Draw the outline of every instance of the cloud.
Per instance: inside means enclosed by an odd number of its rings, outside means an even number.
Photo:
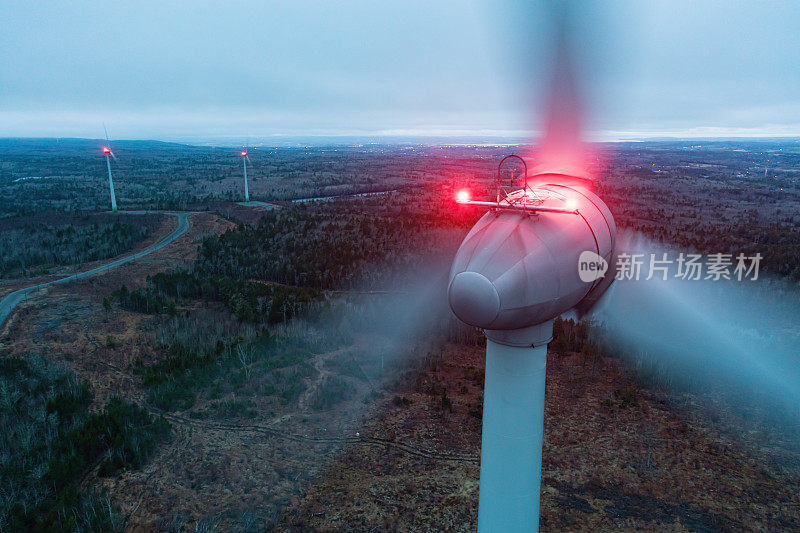
[[[450,0],[432,4],[418,0],[392,4],[361,1],[326,2],[158,2],[147,0],[112,4],[45,2],[6,4],[0,26],[0,47],[6,52],[0,65],[0,136],[94,136],[102,120],[127,137],[177,138],[182,136],[247,135],[420,132],[435,134],[533,131],[541,126],[540,101],[548,80],[547,66],[549,14],[544,6],[516,1],[466,3]],[[768,9],[739,2],[721,4],[612,2],[580,5],[573,22],[578,62],[591,116],[589,127],[595,131],[680,131],[701,128],[730,130],[795,131],[800,89],[800,33],[793,30],[800,6],[777,2]]]

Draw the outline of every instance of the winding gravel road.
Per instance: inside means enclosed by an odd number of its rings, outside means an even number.
[[[137,253],[117,259],[111,262],[83,272],[76,273],[66,277],[20,289],[10,293],[0,301],[0,325],[2,325],[13,310],[29,293],[48,286],[66,283],[88,277],[108,271],[129,262],[145,256],[163,248],[187,232],[190,226],[188,217],[191,213],[140,211],[126,211],[119,214],[141,214],[158,213],[175,216],[179,219],[177,228],[165,238],[153,245]]]

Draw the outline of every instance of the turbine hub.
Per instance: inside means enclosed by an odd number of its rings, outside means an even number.
[[[485,327],[493,322],[501,310],[499,294],[490,280],[480,273],[472,271],[465,271],[457,274],[453,277],[449,290],[449,299],[451,308],[458,318],[464,322],[474,326]]]

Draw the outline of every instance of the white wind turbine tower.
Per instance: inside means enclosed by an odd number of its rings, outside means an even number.
[[[106,157],[108,173],[111,204],[112,213],[117,211],[117,206],[114,187],[110,161],[112,157],[116,162],[116,158],[113,152],[110,148],[107,130],[104,123],[104,129],[106,140],[106,145],[101,148]]]
[[[240,151],[240,155],[243,161],[244,181],[244,185],[245,201],[250,202],[249,195],[247,176],[247,164],[249,160],[247,149],[246,148]]]

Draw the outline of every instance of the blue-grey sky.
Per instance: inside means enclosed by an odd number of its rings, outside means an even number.
[[[545,8],[523,1],[305,1],[268,2],[175,0],[103,2],[3,0],[0,10],[0,136],[101,136],[104,121],[112,137],[196,140],[321,135],[524,135],[539,127],[542,114],[540,100],[547,86],[550,19]],[[612,1],[579,3],[571,33],[591,131],[598,137],[626,138],[657,135],[800,135],[800,2],[718,1]]]

